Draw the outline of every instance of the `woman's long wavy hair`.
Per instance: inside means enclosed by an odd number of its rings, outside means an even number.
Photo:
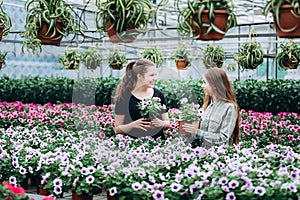
[[[117,87],[115,94],[113,97],[114,101],[124,100],[128,98],[135,87],[137,82],[137,76],[140,75],[144,76],[144,75],[147,71],[149,66],[155,66],[155,64],[151,61],[147,59],[140,59],[136,61],[132,61],[127,64],[125,73],[121,81]]]
[[[206,110],[206,109],[211,102],[212,100],[210,95],[212,95],[216,97],[216,99],[234,104],[235,107],[237,112],[237,119],[234,131],[233,132],[233,144],[237,144],[239,143],[240,131],[240,112],[239,107],[236,100],[236,96],[233,88],[232,85],[229,80],[227,75],[222,69],[218,68],[210,68],[205,72],[204,77],[210,86],[212,94],[208,95],[205,94],[203,106],[203,109]]]

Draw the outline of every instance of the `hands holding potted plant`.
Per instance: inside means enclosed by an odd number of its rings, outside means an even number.
[[[179,133],[184,135],[187,134],[183,129],[182,127],[184,123],[192,124],[196,122],[198,126],[199,121],[200,121],[203,110],[202,109],[198,109],[200,108],[199,104],[192,103],[188,103],[188,99],[186,98],[184,98],[180,100],[181,105],[180,107],[179,122],[178,129]]]

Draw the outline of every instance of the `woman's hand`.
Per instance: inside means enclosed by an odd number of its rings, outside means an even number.
[[[150,128],[151,124],[151,121],[146,120],[146,118],[141,118],[137,120],[132,122],[131,125],[132,123],[132,128],[140,129],[146,131],[147,131],[147,128]]]
[[[153,127],[164,128],[165,124],[165,121],[157,118],[155,118],[151,120],[151,125],[155,126]]]
[[[191,135],[195,135],[197,134],[198,126],[198,122],[195,122],[191,124],[185,123],[182,125],[183,130],[187,132],[188,133],[193,134]]]

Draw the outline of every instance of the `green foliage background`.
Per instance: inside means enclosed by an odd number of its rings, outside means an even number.
[[[120,79],[111,77],[95,79],[88,78],[82,79],[56,78],[27,77],[20,79],[16,79],[5,77],[0,78],[0,101],[5,101],[9,102],[16,101],[21,101],[24,103],[35,103],[44,104],[49,102],[54,103],[72,102],[77,103],[102,105],[107,104],[111,104],[111,98],[120,80]],[[262,81],[251,79],[244,81],[236,81],[232,82],[236,93],[238,103],[241,108],[248,110],[277,113],[283,111],[296,112],[300,112],[300,80],[276,80],[272,79],[267,81]],[[202,80],[195,80],[189,79],[187,80],[181,80],[157,81],[156,85],[164,94],[169,108],[178,108],[180,104],[179,100],[185,97],[192,101],[197,102],[202,106],[204,94],[201,88]]]

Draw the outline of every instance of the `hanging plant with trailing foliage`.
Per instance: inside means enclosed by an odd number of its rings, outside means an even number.
[[[255,41],[255,32],[257,32],[253,29],[252,29],[250,34],[249,35],[250,41],[248,42],[243,43],[242,48],[241,46],[240,51],[238,54],[234,54],[234,60],[237,61],[238,65],[242,67],[244,69],[256,69],[259,65],[263,63],[264,54],[260,43]]]

